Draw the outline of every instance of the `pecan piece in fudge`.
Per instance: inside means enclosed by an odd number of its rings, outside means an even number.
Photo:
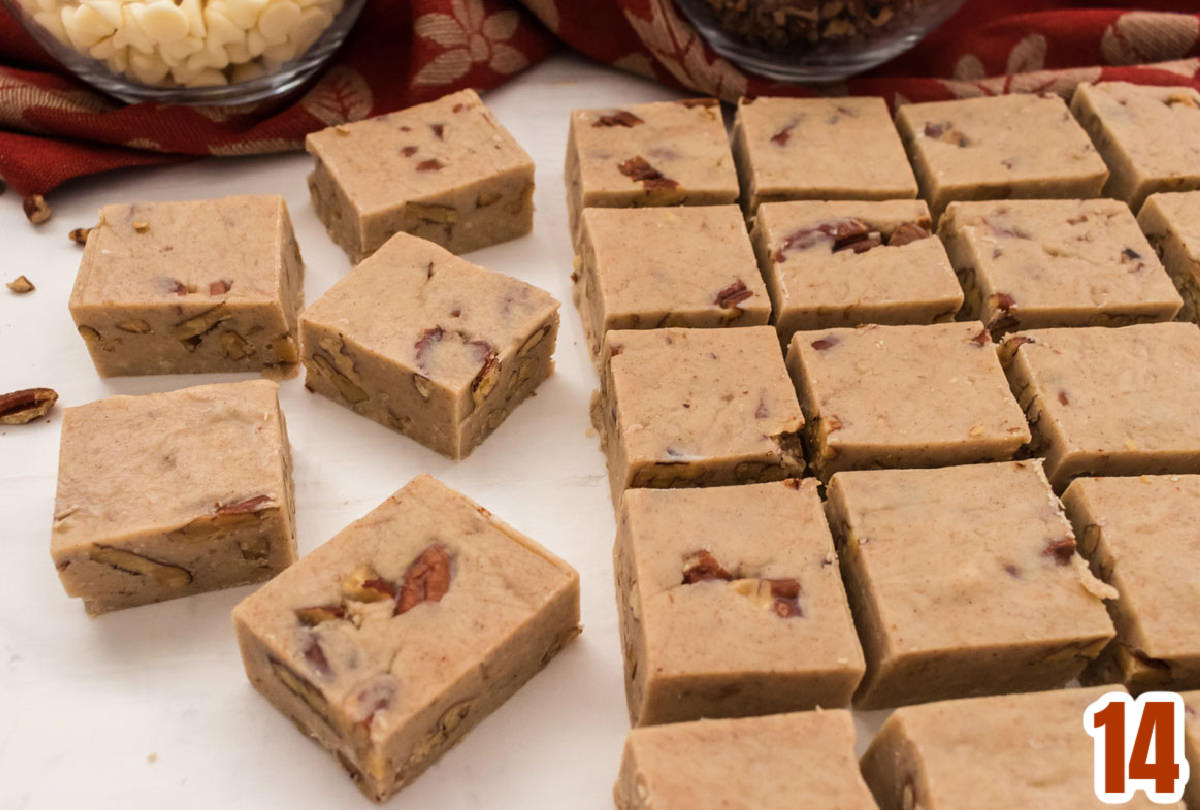
[[[1085,198],[1098,196],[1109,172],[1084,130],[1074,121],[1065,102],[1056,95],[1013,94],[903,105],[897,110],[896,121],[916,172],[920,192],[937,218],[951,200],[980,200],[1010,198]]]
[[[967,292],[966,314],[983,322],[996,335],[1020,329],[1056,326],[1116,326],[1173,319],[1182,303],[1170,279],[1127,206],[1115,200],[1024,200],[951,202],[939,222],[938,232]]]
[[[592,397],[591,420],[600,434],[602,448],[606,453],[614,506],[619,505],[622,491],[631,487],[690,487],[773,481],[799,476],[805,468],[799,434],[804,422],[772,328],[766,325],[729,329],[670,328],[647,330],[616,330],[608,332],[602,352],[601,387]]]
[[[307,387],[452,458],[464,458],[506,418],[552,372],[559,303],[543,290],[460,259],[434,244],[401,232],[306,309],[299,323]]]
[[[962,305],[963,294],[940,241],[933,237],[928,205],[918,200],[883,201],[802,201],[766,203],[759,207],[751,237],[772,300],[775,325],[784,346],[798,330],[866,324],[928,323],[951,320]]]
[[[459,493],[428,476],[419,476],[366,516],[353,523],[236,607],[233,615],[246,672],[255,689],[336,757],[366,795],[379,802],[408,784],[550,661],[579,631],[579,578],[569,565]]]
[[[736,202],[739,193],[737,177],[719,104],[715,98],[640,104],[621,109],[575,110],[571,116],[565,168],[569,219],[573,235],[578,235],[580,215],[585,208],[619,208],[685,205],[716,205]]]
[[[1104,195],[1126,201],[1133,210],[1138,210],[1147,196],[1152,193],[1200,189],[1200,92],[1188,86],[1144,86],[1121,82],[1107,82],[1100,84],[1080,83],[1071,98],[1071,110],[1088,133],[1112,173],[1103,190]]]
[[[980,323],[960,322],[911,326],[880,326],[796,332],[787,353],[787,365],[797,387],[806,421],[806,441],[810,464],[823,481],[839,470],[904,467],[933,467],[1011,458],[1030,438],[1030,430],[1009,388],[989,335]]]
[[[634,726],[715,717],[752,715],[846,705],[863,674],[864,664],[814,478],[779,482],[694,489],[635,489],[625,492],[620,508],[614,562],[625,664],[627,701]]]
[[[772,308],[738,206],[726,206],[635,209],[587,209],[582,216],[574,294],[594,360],[598,360],[605,333],[610,330],[671,326],[708,327],[767,324]]]
[[[289,444],[274,382],[257,381],[203,386],[139,396],[116,396],[64,411],[51,553],[67,595],[82,598],[90,615],[269,579],[295,559],[294,505]]]
[[[733,149],[747,210],[754,213],[764,201],[803,199],[831,200],[838,199],[868,200],[916,197],[917,184],[885,102],[878,97],[809,98],[762,98],[740,100],[733,132]]]
[[[614,796],[617,810],[718,810],[722,808],[754,808],[758,810],[790,810],[797,807],[825,810],[877,810],[855,758],[855,728],[851,714],[843,709],[817,712],[799,712],[760,717],[695,721],[633,730],[626,740]]]
[[[307,135],[306,148],[317,160],[308,182],[314,206],[334,242],[343,248],[354,263],[360,261],[383,245],[393,234],[402,231],[433,241],[454,253],[466,252],[520,237],[532,229],[534,163],[473,90],[467,89],[394,113],[347,124],[341,124]]]
[[[1010,382],[1033,428],[1033,450],[1046,459],[1046,473],[1059,491],[1078,475],[1134,475],[1172,473],[1200,473],[1200,414],[1194,406],[1200,396],[1200,328],[1191,323],[1155,323],[1114,328],[1096,327],[1044,329],[1016,333],[1004,341],[1000,350]]]
[[[100,223],[91,229],[70,300],[70,312],[101,376],[257,371],[278,367],[293,368],[297,360],[296,321],[303,299],[303,266],[284,199],[277,196],[241,196],[211,200],[110,205],[100,210]]]
[[[1154,246],[1183,300],[1180,319],[1195,322],[1200,321],[1200,191],[1154,194],[1147,198],[1138,215],[1138,222],[1150,243]]]
[[[855,698],[856,707],[874,709],[940,699],[1054,688],[1073,680],[1115,635],[1103,600],[1117,595],[1089,573],[1086,561],[1076,553],[1076,540],[1037,459],[932,469],[851,471],[834,474],[828,489],[828,510],[841,557],[843,573],[866,656],[868,672]]]

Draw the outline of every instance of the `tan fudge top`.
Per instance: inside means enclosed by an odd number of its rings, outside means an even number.
[[[1139,222],[1151,238],[1161,237],[1168,228],[1178,241],[1191,262],[1191,282],[1200,282],[1200,191],[1154,193],[1147,198],[1139,214]]]
[[[255,381],[206,385],[138,396],[119,395],[64,411],[58,481],[51,549],[56,556],[88,544],[157,531],[171,531],[199,519],[284,507],[290,503],[290,485],[285,471],[288,449],[274,381]]]
[[[308,134],[305,148],[326,165],[361,217],[401,206],[404,202],[445,194],[484,178],[521,169],[533,170],[533,161],[504,127],[498,123],[474,90],[467,89],[393,113],[348,124],[341,124]]]
[[[345,339],[455,391],[472,383],[492,357],[503,359],[515,352],[560,305],[542,289],[460,259],[436,244],[399,232],[305,310],[301,321],[339,332]]]
[[[744,97],[739,100],[736,123],[748,165],[751,188],[761,199],[810,198],[911,198],[917,195],[917,184],[885,102],[879,97],[801,98]]]
[[[753,673],[821,669],[863,671],[863,656],[854,628],[815,478],[770,483],[694,489],[632,489],[623,494],[620,515],[629,532],[635,581],[631,602],[636,605],[645,635],[648,671],[657,676],[721,673]]]
[[[478,667],[481,657],[508,638],[564,590],[577,586],[578,575],[569,565],[459,493],[422,474],[235,607],[234,616],[287,665],[319,688],[327,702],[351,722],[370,719],[369,730],[373,740],[385,740],[459,677]],[[326,608],[325,614],[305,613],[309,608]]]
[[[660,810],[721,810],[732,807],[784,810],[800,807],[812,810],[876,810],[876,806],[860,774],[854,754],[855,731],[851,714],[843,709],[746,718],[705,720],[634,729],[627,740],[626,757],[635,762],[632,790],[645,798],[627,806]]]

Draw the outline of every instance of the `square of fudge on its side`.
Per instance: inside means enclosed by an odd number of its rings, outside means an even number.
[[[306,387],[454,459],[465,457],[552,373],[560,303],[542,289],[460,259],[437,245],[401,232],[307,308],[300,319],[302,361],[307,369]]]
[[[355,263],[372,254],[394,234],[403,231],[437,243],[453,253],[464,253],[513,239],[531,232],[533,219],[534,162],[493,115],[474,90],[466,89],[394,113],[322,129],[306,136],[306,149],[317,161],[308,182],[314,207],[330,236]]]
[[[720,717],[729,717],[847,706],[865,668],[815,478],[747,485],[685,489],[635,489],[625,492],[620,506],[614,565],[625,668],[626,694],[633,726]]]
[[[840,470],[884,468],[922,468],[1011,459],[1030,439],[1030,429],[1011,391],[986,328],[976,321],[926,325],[868,325],[863,327],[796,332],[787,352],[787,365],[798,392],[805,420],[805,442],[810,466],[823,482]]]
[[[1155,249],[1182,298],[1183,304],[1179,314],[1179,319],[1195,322],[1200,321],[1200,190],[1196,191],[1154,194],[1147,198],[1138,215],[1138,222],[1149,242]]]
[[[1124,691],[1120,686],[1107,686],[946,701],[897,709],[885,722],[861,760],[862,771],[881,810],[992,810],[1003,807],[1066,810],[1101,810],[1107,806],[1095,796],[1093,739],[1083,730],[1084,713],[1091,704],[1111,691]],[[1139,793],[1124,807],[1145,810],[1162,807]]]
[[[1200,810],[1200,779],[1194,777],[1200,772],[1200,691],[1189,691],[1181,695],[1185,705],[1185,752],[1193,776],[1189,781],[1185,793],[1185,802],[1189,810]]]
[[[739,100],[732,138],[733,149],[746,210],[754,213],[762,202],[801,199],[831,200],[835,199],[872,200],[917,197],[917,183],[885,101],[878,97],[801,98],[768,97],[744,97]]]
[[[719,102],[711,97],[639,104],[617,109],[574,110],[571,114],[565,168],[568,214],[572,233],[577,237],[582,210],[594,207],[620,208],[683,205],[711,206],[737,202],[739,194],[738,180]]]
[[[836,473],[829,484],[827,507],[850,600],[867,659],[867,674],[854,700],[856,708],[875,709],[928,701],[1055,688],[1075,678],[1115,635],[1103,600],[1116,594],[1090,573],[1086,561],[1077,554],[1073,530],[1043,473],[1039,458],[931,469],[850,471]]]
[[[1014,94],[910,104],[899,107],[895,120],[915,170],[922,197],[927,200],[936,219],[950,201],[1013,198],[1086,198],[1099,196],[1109,171],[1084,131],[1074,119],[1063,99],[1055,95]]]
[[[177,202],[152,202],[108,205],[101,209],[98,224],[90,229],[69,304],[71,314],[100,376],[241,372],[293,368],[297,360],[296,323],[303,301],[304,268],[283,197],[266,195]]]
[[[929,323],[951,321],[963,304],[963,294],[941,242],[931,234],[931,219],[926,202],[919,200],[891,200],[883,201],[798,201],[765,203],[759,207],[752,230],[752,242],[772,300],[774,322],[785,347],[797,330],[876,324]]]
[[[1200,608],[1200,489],[1200,475],[1075,479],[1062,497],[1084,555],[1091,560],[1092,570],[1120,593],[1108,606],[1117,629],[1117,639],[1082,677],[1085,683],[1123,683],[1135,694],[1151,690],[1200,689],[1200,629],[1195,620]]]
[[[303,731],[335,755],[367,797],[381,801],[407,785],[541,669],[579,632],[579,576],[572,567],[465,496],[422,474],[237,606],[232,612],[246,673],[255,688]]]
[[[605,332],[614,329],[767,325],[771,315],[771,302],[759,271],[741,211],[736,205],[719,206],[623,209],[591,208],[582,213],[577,266],[573,277],[575,298],[593,358],[598,361]]]
[[[855,726],[851,714],[843,709],[730,719],[708,719],[632,730],[626,740],[614,793],[616,810],[726,810],[730,808],[753,808],[757,810],[878,810],[858,766],[855,754]]]
[[[1072,112],[1087,132],[1110,170],[1110,177],[1103,190],[1103,194],[1126,201],[1136,212],[1150,193],[1200,189],[1200,92],[1188,86],[1150,86],[1119,82],[1106,82],[1101,84],[1081,83],[1075,88],[1070,105]]]
[[[995,336],[1022,329],[1067,326],[1117,326],[1173,319],[1183,302],[1127,205],[1112,199],[1076,200],[1019,200],[952,202],[939,221],[938,232],[967,292],[966,316],[981,320]]]
[[[601,387],[591,398],[591,418],[606,456],[614,507],[619,506],[622,492],[628,488],[713,486],[774,481],[800,476],[805,470],[800,434],[804,421],[773,330],[769,325],[727,329],[690,329],[616,330],[608,332],[602,352]]]
[[[1200,329],[1195,324],[1174,322],[1117,327],[1054,328],[1013,333],[1001,344],[1000,353],[1013,390],[1033,429],[1032,452],[1045,458],[1046,473],[1058,492],[1079,475],[1200,474]]]
[[[118,395],[64,411],[50,552],[67,595],[81,599],[90,615],[266,580],[288,567],[296,557],[292,469],[289,443],[274,381],[255,381],[206,385],[138,396]]]

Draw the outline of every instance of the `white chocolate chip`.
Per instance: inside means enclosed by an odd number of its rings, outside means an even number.
[[[265,68],[258,62],[249,62],[235,66],[232,72],[232,81],[240,83],[252,80],[260,77],[266,74]]]
[[[227,14],[230,20],[240,27],[248,31],[257,25],[258,17],[262,10],[270,0],[226,0]]]
[[[85,0],[85,4],[98,13],[111,23],[114,31],[122,23],[121,4],[118,0]]]
[[[145,54],[135,49],[130,51],[129,58],[129,70],[139,81],[149,84],[158,84],[167,76],[168,67],[161,58],[153,54]]]
[[[276,0],[264,9],[260,15],[258,21],[257,29],[269,45],[280,45],[287,42],[290,34],[300,21],[301,10],[298,5],[290,0]]]
[[[172,42],[185,38],[188,33],[188,22],[184,14],[172,0],[156,0],[144,7],[139,21],[147,35],[153,40],[160,43]]]

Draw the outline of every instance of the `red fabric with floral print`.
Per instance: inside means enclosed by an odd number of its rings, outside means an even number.
[[[360,21],[328,69],[308,89],[286,99],[240,108],[120,104],[74,79],[39,48],[14,19],[0,10],[0,177],[22,194],[45,193],[68,179],[120,167],[163,163],[199,155],[242,155],[300,149],[308,131],[398,109],[468,86],[489,90],[550,53],[562,42],[597,60],[694,92],[733,100],[741,94],[802,94],[805,89],[764,82],[716,56],[667,0],[521,0],[447,0],[368,0]],[[1044,0],[968,0],[961,11],[912,51],[873,72],[838,85],[836,91],[881,95],[891,103],[1019,91],[1069,92],[1080,81],[1111,80],[1200,86],[1200,8],[1197,3],[1174,0],[1141,4],[1136,11],[1114,5]]]

